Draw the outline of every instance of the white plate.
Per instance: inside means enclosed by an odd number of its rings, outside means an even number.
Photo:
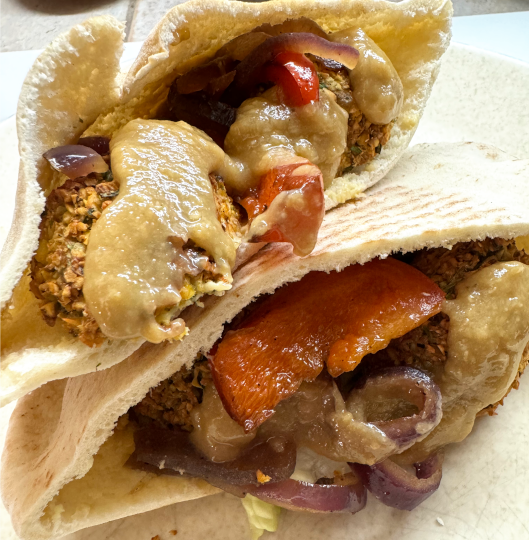
[[[529,442],[529,382],[523,381],[521,389],[511,394],[497,416],[478,420],[474,432],[463,443],[448,449],[441,488],[417,509],[410,513],[389,509],[370,497],[366,509],[357,515],[323,515],[285,512],[273,540],[318,539],[343,540],[356,538],[360,540],[444,540],[448,538],[461,538],[469,540],[529,540],[529,461],[526,456]],[[460,141],[471,140],[492,143],[520,158],[529,158],[529,108],[526,103],[529,85],[529,65],[467,46],[453,45],[446,54],[441,71],[424,116],[413,142]],[[224,494],[168,507],[103,525],[69,536],[67,540],[148,540],[158,535],[161,540],[173,540],[172,530],[178,530],[178,539],[203,540],[249,540],[249,531],[244,512],[238,500]],[[0,162],[2,166],[0,206],[0,242],[11,219],[16,182],[17,161],[14,122],[10,120],[0,125]],[[15,537],[4,509],[0,507],[0,528],[3,540]],[[0,412],[0,444],[10,411],[10,407]]]

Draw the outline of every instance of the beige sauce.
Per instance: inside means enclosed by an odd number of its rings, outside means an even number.
[[[332,460],[343,462],[352,461],[360,463],[373,464],[397,452],[397,446],[381,431],[373,425],[365,422],[347,410],[339,392],[328,380],[319,379],[313,382],[303,384],[295,395],[276,406],[276,413],[259,427],[261,433],[267,436],[282,434],[293,437],[298,445],[309,449]]]
[[[258,185],[261,176],[277,166],[310,161],[321,170],[326,188],[336,175],[345,148],[348,128],[348,113],[337,104],[333,93],[322,88],[319,101],[302,107],[289,108],[279,102],[277,88],[273,87],[258,97],[246,100],[238,110],[236,122],[232,125],[225,141],[226,154],[201,131],[185,123],[137,119],[128,123],[111,141],[111,158],[114,177],[120,184],[120,194],[93,227],[86,255],[84,294],[90,312],[106,336],[117,339],[140,337],[155,343],[183,336],[186,330],[183,320],[175,319],[164,325],[155,317],[157,309],[175,316],[191,301],[182,299],[181,289],[185,275],[196,276],[204,269],[208,259],[191,259],[182,247],[190,239],[215,261],[216,271],[223,279],[213,282],[208,292],[228,290],[231,282],[231,270],[235,257],[235,245],[217,218],[213,192],[207,175],[212,172],[220,174],[228,187],[241,196]],[[350,42],[361,51],[361,61],[351,76],[356,82],[355,97],[366,116],[378,114],[375,121],[387,123],[387,116],[395,117],[402,101],[400,79],[384,54],[360,29],[332,35],[336,41]],[[292,193],[288,198],[280,196],[255,222],[248,238],[261,235],[274,223],[283,221],[293,213],[302,216],[311,211],[301,194]],[[294,241],[294,251],[303,256],[312,250],[316,239],[301,236],[299,245]]]
[[[490,404],[500,400],[510,387],[516,375],[523,351],[529,340],[529,267],[516,261],[492,265],[469,276],[458,286],[458,299],[446,302],[444,311],[450,316],[449,355],[443,374],[436,377],[442,393],[443,416],[439,425],[424,439],[399,457],[401,464],[418,462],[446,444],[463,440],[472,430],[477,413]],[[281,434],[295,439],[297,445],[336,462],[354,462],[370,464],[380,461],[402,450],[370,422],[370,411],[349,400],[346,404],[337,389],[329,379],[320,378],[315,381],[303,383],[296,394],[277,405],[275,414],[259,427],[258,434],[265,437]],[[254,433],[244,435],[244,430],[227,415],[217,394],[211,387],[206,390],[203,404],[193,411],[195,430],[192,435],[194,442],[203,453],[215,460],[232,459],[253,439]],[[412,397],[406,407],[398,406],[399,417],[415,413],[408,407],[415,405]],[[389,403],[394,418],[395,403],[408,398],[399,394]],[[375,409],[374,416],[380,418],[388,404],[381,403]]]
[[[229,289],[236,248],[229,235],[224,232],[218,219],[212,187],[208,175],[213,171],[228,180],[238,174],[236,166],[214,142],[201,131],[183,122],[132,120],[111,140],[111,155],[113,175],[120,185],[119,195],[96,223],[91,233],[86,256],[84,293],[89,310],[106,336],[118,339],[141,337],[155,343],[166,339],[179,337],[186,331],[182,319],[177,319],[168,326],[161,326],[155,319],[155,309],[179,304],[182,299],[180,292],[185,274],[196,275],[201,272],[206,260],[189,258],[181,246],[190,239],[214,259],[216,272],[224,276],[216,286],[221,290]]]
[[[496,263],[469,276],[457,287],[457,299],[447,302],[444,311],[450,316],[450,328],[448,340],[449,354],[444,373],[438,381],[443,397],[443,417],[438,427],[424,440],[409,450],[406,457],[409,462],[418,461],[446,444],[463,440],[472,430],[477,413],[485,407],[498,401],[504,396],[515,378],[521,359],[522,353],[529,340],[529,267],[519,262]]]
[[[358,106],[370,122],[383,125],[387,124],[398,116],[402,107],[404,95],[403,85],[397,72],[389,59],[376,43],[367,36],[364,31],[358,28],[353,28],[331,34],[330,40],[352,46],[358,50],[360,54],[357,65],[354,70],[350,70],[350,79],[354,97]]]
[[[372,424],[367,423],[346,410],[343,399],[331,381],[319,379],[315,381],[303,383],[295,395],[279,404],[274,415],[261,425],[258,430],[245,434],[244,429],[229,417],[214,386],[210,385],[205,389],[203,402],[192,411],[193,431],[190,436],[193,444],[207,457],[213,461],[229,461],[235,459],[238,455],[254,438],[256,434],[265,439],[271,436],[282,435],[294,439],[298,446],[307,448],[319,455],[336,462],[353,462],[372,464],[382,460],[398,451],[396,444]]]
[[[256,187],[262,175],[277,166],[304,161],[298,158],[306,158],[321,170],[325,186],[328,186],[335,176],[343,153],[345,149],[348,126],[348,113],[336,103],[334,94],[325,89],[320,90],[320,101],[300,107],[291,108],[280,103],[276,87],[272,87],[260,96],[246,100],[239,108],[236,121],[231,127],[225,141],[225,150],[233,158],[244,164],[244,173],[229,185],[240,194],[247,192],[249,188]]]
[[[255,432],[245,433],[243,428],[232,419],[225,410],[214,385],[210,384],[205,388],[202,403],[194,408],[191,413],[191,417],[194,428],[190,436],[193,443],[209,460],[216,462],[230,461],[236,458],[240,451],[250,443],[255,438]]]
[[[190,239],[205,251],[216,263],[216,272],[223,276],[208,292],[222,291],[230,288],[232,267],[235,257],[235,246],[229,235],[223,231],[217,216],[213,192],[208,176],[213,172],[222,176],[227,186],[244,193],[257,184],[261,175],[275,166],[303,162],[308,159],[321,168],[323,176],[330,181],[334,178],[345,146],[348,114],[335,102],[333,93],[322,91],[320,102],[294,109],[279,104],[276,87],[259,97],[244,102],[226,140],[226,148],[231,157],[199,130],[183,122],[136,120],[130,122],[110,141],[113,176],[120,184],[120,194],[93,227],[86,257],[84,293],[89,310],[106,336],[117,339],[140,337],[155,343],[185,335],[185,323],[178,318],[165,325],[156,320],[155,313],[160,309],[177,314],[186,305],[181,294],[184,275],[198,275],[207,263],[207,259],[191,259],[181,247]],[[269,222],[295,207],[299,198],[292,194],[287,206],[277,203],[256,226],[264,233]],[[305,254],[314,246],[295,246],[297,254]]]

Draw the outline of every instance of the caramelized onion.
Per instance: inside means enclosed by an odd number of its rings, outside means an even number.
[[[367,422],[372,424],[382,431],[402,448],[406,448],[432,431],[440,422],[442,415],[441,403],[442,399],[439,387],[425,373],[410,367],[400,366],[381,370],[365,378],[351,393],[347,401],[347,408],[356,416]],[[395,411],[395,402],[404,402],[419,410],[416,413],[395,418],[399,411]]]
[[[170,115],[170,119],[177,121],[182,120],[202,130],[214,140],[219,146],[223,147],[225,138],[231,125],[236,120],[236,110],[230,106],[224,103],[215,100],[203,92],[196,93],[188,95],[179,94],[176,85],[172,85],[168,98]]]
[[[312,484],[291,479],[276,483],[269,483],[255,487],[248,488],[246,492],[266,502],[292,510],[302,510],[317,513],[335,512],[348,513],[356,513],[365,507],[367,496],[367,490],[359,480],[348,485],[326,484]]]
[[[215,58],[206,64],[195,67],[185,74],[175,80],[177,91],[181,94],[187,94],[197,92],[203,90],[214,80],[221,78],[226,81],[226,85],[223,90],[231,83],[235,74],[236,60],[226,55],[221,57]],[[231,79],[223,77],[233,71]]]
[[[78,140],[78,144],[92,149],[102,156],[108,155],[110,152],[110,139],[106,137],[100,136],[91,136],[89,137],[83,137]]]
[[[50,164],[54,169],[72,179],[87,176],[92,173],[106,173],[109,169],[108,165],[104,160],[99,153],[87,146],[78,144],[79,145],[66,145],[53,148],[42,155]]]
[[[434,455],[424,462],[415,464],[416,474],[409,472],[390,459],[384,461],[373,466],[358,464],[350,464],[353,471],[361,478],[363,483],[371,493],[385,505],[402,510],[412,510],[425,500],[437,490],[440,484],[442,475],[442,460],[439,455]]]
[[[267,23],[252,31],[236,37],[218,50],[214,58],[205,64],[195,67],[177,79],[176,84],[179,94],[187,94],[205,90],[208,95],[219,97],[232,81],[235,76],[235,70],[237,63],[243,60],[266,40],[284,33],[308,33],[327,40],[327,34],[314,22],[307,18],[302,18],[293,20],[288,20],[283,23],[273,26]]]
[[[416,470],[416,475],[418,479],[427,479],[431,477],[439,470],[441,470],[443,458],[442,454],[433,454],[421,462],[413,464]]]
[[[272,483],[288,479],[294,472],[296,459],[296,448],[293,442],[283,437],[271,437],[265,440],[252,442],[235,460],[220,463],[211,461],[201,455],[191,441],[187,432],[155,427],[149,427],[134,432],[135,451],[127,462],[127,466],[160,474],[183,475],[202,478],[215,485],[227,484],[232,485],[247,485],[258,484],[257,471],[269,477]]]
[[[253,30],[252,33],[263,32],[270,36],[276,36],[281,34],[294,32],[299,33],[310,33],[323,38],[328,39],[328,34],[314,21],[306,17],[302,17],[294,19],[288,19],[282,23],[272,25],[269,23],[265,23]]]
[[[310,58],[315,60],[319,63],[323,65],[328,70],[337,72],[341,70],[344,66],[340,63],[333,60],[327,58],[323,58],[315,55],[310,55]]]
[[[224,56],[228,56],[236,60],[241,61],[258,46],[271,36],[267,33],[266,33],[255,30],[254,31],[238,36],[226,44],[218,50],[215,56],[217,58]]]
[[[270,38],[257,47],[237,66],[235,79],[231,87],[233,94],[230,98],[240,103],[258,84],[263,82],[264,73],[263,66],[273,61],[278,54],[286,52],[309,53],[336,61],[351,69],[355,67],[359,56],[358,51],[352,47],[346,45],[330,42],[323,38],[310,33],[285,33]]]

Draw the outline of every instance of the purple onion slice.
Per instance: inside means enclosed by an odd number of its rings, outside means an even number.
[[[383,369],[362,380],[358,386],[353,389],[347,401],[349,407],[364,411],[364,420],[372,424],[382,431],[402,448],[408,448],[413,443],[429,434],[440,422],[442,415],[442,398],[440,390],[436,383],[424,373],[411,367],[400,366]],[[399,415],[399,411],[391,412],[391,405],[396,401],[407,402],[416,407],[418,412],[409,415],[394,417]],[[374,419],[369,417],[374,406],[379,408],[383,407],[385,401],[389,404],[389,411],[383,411],[390,418]]]
[[[78,144],[79,145],[66,145],[53,148],[44,153],[43,156],[55,170],[67,176],[71,179],[87,176],[92,173],[106,173],[109,169],[108,165],[98,152],[86,146]]]
[[[187,432],[155,427],[147,427],[134,432],[135,451],[127,462],[127,466],[160,474],[181,475],[202,478],[219,487],[225,484],[235,486],[258,485],[257,474],[258,469],[263,474],[270,477],[270,481],[277,482],[289,478],[294,472],[296,460],[296,448],[294,442],[282,437],[271,437],[267,440],[253,441],[236,459],[226,462],[213,462],[202,455],[192,443]]]
[[[416,471],[416,475],[418,479],[428,479],[432,477],[436,472],[441,470],[442,466],[443,458],[443,454],[433,454],[424,460],[424,461],[414,464]]]
[[[442,474],[442,459],[438,456],[432,456],[423,462],[415,464],[416,474],[408,471],[389,459],[372,466],[360,464],[350,464],[351,469],[361,478],[363,483],[371,493],[385,505],[402,510],[411,511],[435,492],[440,485]],[[419,475],[427,469],[429,476],[425,477]]]
[[[110,152],[110,139],[106,137],[100,136],[90,136],[88,137],[83,137],[78,140],[78,144],[92,149],[102,156],[108,155]]]
[[[358,479],[349,485],[327,484],[313,484],[291,479],[280,482],[263,484],[257,487],[249,487],[246,492],[266,502],[292,510],[301,510],[316,513],[327,513],[331,512],[346,513],[355,513],[365,508],[367,497],[366,487]]]

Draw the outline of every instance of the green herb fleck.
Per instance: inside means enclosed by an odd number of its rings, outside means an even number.
[[[104,173],[102,173],[102,176],[105,181],[109,181],[108,182],[113,180],[113,175],[111,170],[110,169]]]
[[[378,154],[382,153],[381,152],[382,147],[380,143],[375,149],[375,152]]]
[[[352,172],[354,168],[354,166],[352,165],[350,166],[349,166],[344,169],[343,168],[342,174],[346,174]]]
[[[96,365],[96,371],[97,369],[101,364],[101,362]]]
[[[80,117],[79,116],[79,121],[80,123],[84,123],[83,119]]]
[[[350,149],[351,153],[355,155],[358,155],[362,153],[362,149],[358,146],[357,145],[353,145]]]

